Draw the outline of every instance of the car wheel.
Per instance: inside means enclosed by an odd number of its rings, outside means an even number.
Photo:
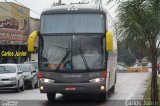
[[[112,94],[115,92],[115,84],[110,90]]]
[[[16,92],[20,92],[19,81],[17,87],[15,90]]]
[[[32,79],[31,85],[31,89],[34,89],[35,85]]]
[[[37,83],[35,85],[36,88],[40,87],[39,86],[39,81],[37,81]]]
[[[49,102],[54,102],[56,97],[56,94],[54,93],[47,93],[47,97]]]
[[[24,86],[24,82],[21,88],[20,87],[21,91],[24,91],[25,87]]]
[[[38,83],[36,83],[35,86],[35,88],[38,88]]]

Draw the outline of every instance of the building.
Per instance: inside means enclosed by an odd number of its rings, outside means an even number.
[[[34,31],[39,31],[40,25],[40,20],[35,18],[30,18],[30,33],[32,33]],[[38,61],[38,54],[36,50],[35,53],[32,53],[30,56],[30,60],[34,60]],[[38,39],[39,41],[38,36],[35,41],[35,44],[34,45],[36,49],[37,51],[38,49]]]
[[[30,9],[20,5],[10,2],[0,2],[0,63],[19,63],[24,62],[27,58],[28,57],[27,50],[27,39],[30,33],[29,21],[30,17]],[[18,53],[20,54],[17,54]],[[27,55],[24,55],[25,54]]]

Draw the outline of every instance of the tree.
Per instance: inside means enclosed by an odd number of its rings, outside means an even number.
[[[145,46],[148,52],[147,54],[152,64],[152,72],[151,91],[151,100],[155,102],[156,101],[158,101],[158,96],[157,77],[157,65],[158,49],[160,44],[159,40],[160,36],[160,0],[130,0],[122,2],[121,2],[119,6],[119,11],[118,15],[119,19],[119,31],[122,32],[122,36],[129,36],[133,38],[133,40],[135,40],[143,44],[144,44],[143,47]],[[142,45],[140,46],[142,47]]]
[[[126,64],[127,65],[131,65],[135,64],[136,60],[140,60],[139,61],[146,57],[148,52],[147,52],[145,47],[144,46],[140,46],[138,45],[143,45],[143,44],[138,42],[135,40],[134,40],[128,36],[128,37],[122,40],[118,41],[118,62],[122,62]]]
[[[121,41],[118,41],[118,45],[117,43],[118,47],[118,62],[122,62],[126,64],[127,65],[133,65],[135,63],[136,59],[135,54],[134,53],[130,53],[129,49],[126,45],[126,44],[125,40]]]

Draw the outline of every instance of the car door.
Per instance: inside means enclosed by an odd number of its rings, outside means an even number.
[[[19,86],[22,86],[23,85],[23,81],[24,77],[23,79],[23,73],[20,67],[18,65],[17,67],[17,74],[19,82]]]
[[[37,75],[35,67],[32,65],[31,66],[31,70],[32,76],[34,83],[35,84],[36,84],[38,80],[37,79]]]

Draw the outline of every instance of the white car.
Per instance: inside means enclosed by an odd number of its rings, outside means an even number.
[[[38,87],[38,82],[37,73],[35,68],[34,65],[30,64],[19,64],[19,67],[22,69],[24,77],[24,84],[26,88],[27,86],[31,88],[31,89],[35,89],[33,88]]]
[[[21,89],[23,92],[24,88],[24,80],[23,73],[19,66],[16,64],[0,64],[0,90],[16,90],[14,91],[19,92]]]
[[[117,72],[127,72],[127,68],[124,67],[120,65],[117,65],[116,70],[117,68]]]

